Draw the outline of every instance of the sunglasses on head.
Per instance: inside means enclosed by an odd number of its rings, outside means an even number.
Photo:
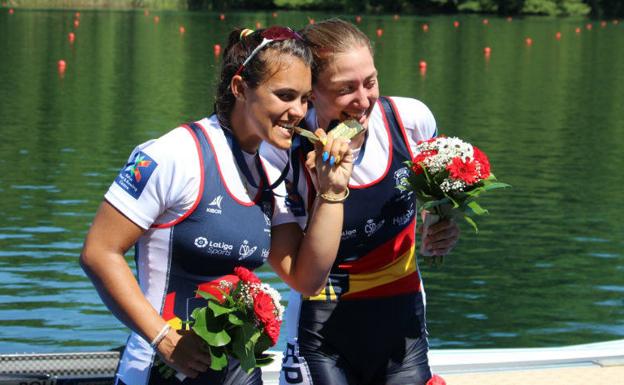
[[[298,33],[287,27],[275,26],[259,31],[260,34],[263,39],[260,43],[249,55],[241,65],[233,76],[239,75],[250,61],[259,51],[265,47],[270,43],[275,41],[294,40],[304,40]]]

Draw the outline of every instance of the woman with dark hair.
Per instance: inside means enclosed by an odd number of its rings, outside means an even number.
[[[233,272],[235,267],[257,268],[268,259],[280,277],[299,291],[313,295],[322,288],[336,253],[342,221],[342,208],[352,164],[347,142],[328,137],[325,145],[316,149],[343,160],[339,163],[319,162],[314,167],[320,194],[315,200],[316,212],[304,237],[296,223],[281,219],[275,203],[286,195],[272,192],[282,189],[281,170],[265,172],[265,164],[258,154],[258,147],[263,140],[281,149],[290,148],[293,128],[305,115],[311,87],[311,54],[299,35],[288,28],[272,27],[260,31],[240,30],[232,32],[224,56],[217,96],[216,114],[193,123],[176,128],[160,138],[143,143],[135,149],[106,194],[86,238],[80,261],[105,303],[118,318],[132,330],[118,368],[116,384],[174,384],[180,382],[174,377],[164,379],[155,364],[156,357],[188,377],[184,384],[261,384],[261,374],[259,368],[247,374],[233,358],[222,372],[209,369],[210,356],[202,339],[190,331],[182,332],[183,324],[197,306],[204,305],[196,296],[196,291]],[[123,255],[134,245],[138,283]]]
[[[349,186],[351,194],[344,205],[344,219],[339,250],[325,287],[319,295],[312,296],[292,291],[286,314],[287,345],[280,380],[280,384],[353,385],[424,385],[431,377],[427,356],[428,346],[425,319],[425,297],[417,264],[416,239],[417,208],[414,194],[396,187],[409,172],[404,162],[413,158],[417,142],[434,137],[437,133],[435,120],[429,109],[419,100],[408,98],[380,98],[378,82],[371,44],[367,36],[351,24],[339,19],[331,19],[307,26],[300,32],[314,53],[312,105],[305,119],[306,128],[330,128],[335,121],[355,120],[365,128],[349,142],[355,159]],[[458,226],[453,221],[442,221],[430,227],[422,237],[421,250],[429,255],[442,256],[452,249],[459,236]],[[302,201],[301,207],[307,207],[308,191],[314,188],[305,180],[306,169],[297,169],[287,177],[291,195],[298,193]],[[286,162],[284,151],[267,151],[266,156],[278,167]],[[292,154],[309,151],[302,140],[302,146]]]

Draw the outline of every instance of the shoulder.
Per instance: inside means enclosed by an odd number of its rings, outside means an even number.
[[[199,171],[198,153],[192,136],[185,127],[179,127],[158,138],[143,143],[135,148],[126,164],[121,170],[107,192],[105,197],[109,202],[130,219],[142,228],[149,228],[153,223],[167,221],[172,218],[160,218],[161,214],[168,210],[179,215],[194,201],[200,178]]]
[[[427,105],[421,101],[413,98],[393,96],[389,98],[394,104],[406,131],[407,136],[415,140],[426,140],[437,135],[437,127],[435,117]]]

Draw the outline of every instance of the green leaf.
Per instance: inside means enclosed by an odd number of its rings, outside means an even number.
[[[259,367],[266,366],[270,364],[274,361],[275,357],[275,355],[270,353],[268,353],[260,356],[261,357],[256,357],[256,366]]]
[[[273,345],[270,338],[264,333],[261,333],[256,344],[254,349],[256,356],[256,357],[260,356],[266,351]]]
[[[209,301],[208,306],[212,311],[214,315],[218,317],[219,316],[225,314],[231,313],[235,311],[235,308],[230,308],[213,301]]]
[[[464,219],[472,226],[475,231],[475,233],[478,233],[478,228],[474,220],[468,216],[464,216]]]
[[[214,296],[215,295],[199,290],[195,293],[203,298],[207,300],[213,300],[219,302],[219,299]]]
[[[255,326],[249,323],[245,323],[240,327],[236,328],[236,329],[232,343],[232,352],[235,357],[239,359],[240,363],[242,369],[249,373],[256,367],[255,350],[255,345],[261,333]]]
[[[205,308],[198,308],[193,311],[193,316],[195,321],[192,327],[193,331],[210,345],[217,347],[227,345],[231,340],[231,338],[224,328],[223,322],[218,321],[211,312],[207,312]]]
[[[480,215],[487,214],[488,212],[487,210],[483,208],[475,201],[472,201],[467,204],[467,205],[475,214]]]
[[[238,326],[243,325],[244,321],[240,318],[234,313],[230,313],[229,315],[228,313],[228,319],[231,324]]]
[[[439,200],[431,200],[423,203],[422,206],[423,209],[429,210],[441,205],[452,203],[454,204],[453,200],[449,197],[446,197]]]
[[[224,369],[228,364],[228,359],[224,349],[222,348],[209,347],[209,349],[211,360],[210,367],[212,370],[219,371]]]

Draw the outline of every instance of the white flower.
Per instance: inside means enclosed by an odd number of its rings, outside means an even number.
[[[464,181],[460,180],[455,180],[451,178],[446,178],[441,184],[440,182],[440,187],[445,193],[454,192],[464,191],[466,184]]]
[[[430,174],[434,175],[440,172],[444,172],[451,163],[453,158],[459,157],[464,161],[474,156],[474,151],[472,145],[461,140],[461,139],[454,137],[438,137],[431,141],[423,142],[417,145],[417,152],[436,151],[436,155],[429,156],[424,161],[424,166]],[[453,189],[458,187],[456,185]]]
[[[270,295],[274,304],[276,311],[276,317],[278,320],[282,320],[282,316],[284,311],[284,307],[280,304],[281,296],[278,291],[268,284],[264,283],[261,285],[261,290]]]

